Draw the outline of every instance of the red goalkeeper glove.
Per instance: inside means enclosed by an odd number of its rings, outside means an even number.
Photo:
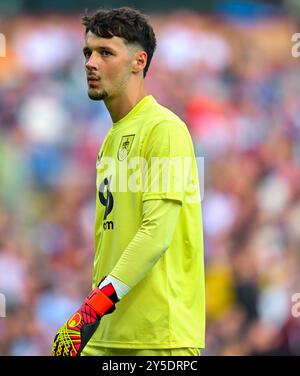
[[[107,314],[112,313],[115,309],[115,305],[119,300],[112,284],[110,283],[102,288],[101,290],[97,287],[92,290],[82,305],[61,328],[55,336],[54,343],[52,350],[52,356],[79,356],[81,352],[88,342],[97,328],[99,324],[101,317]],[[100,283],[105,279],[103,278]]]

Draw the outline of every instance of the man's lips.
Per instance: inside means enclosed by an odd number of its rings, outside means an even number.
[[[88,83],[92,83],[93,84],[98,82],[99,80],[99,78],[90,76],[90,77],[87,78]]]

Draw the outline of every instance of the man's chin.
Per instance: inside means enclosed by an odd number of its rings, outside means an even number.
[[[103,99],[107,98],[108,94],[105,90],[103,91],[98,91],[93,89],[89,89],[88,91],[88,95],[90,99],[95,100],[105,100]]]

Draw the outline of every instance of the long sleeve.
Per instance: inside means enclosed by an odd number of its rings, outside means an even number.
[[[181,208],[180,202],[171,200],[148,200],[143,202],[143,217],[141,226],[134,237],[128,245],[110,274],[132,288],[145,277],[159,259],[169,247],[171,243],[179,216]]]

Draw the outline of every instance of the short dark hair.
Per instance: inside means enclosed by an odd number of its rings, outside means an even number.
[[[115,36],[122,38],[129,44],[139,44],[147,54],[147,62],[142,75],[145,77],[149,67],[156,45],[156,38],[153,29],[144,14],[134,8],[126,7],[119,7],[121,8],[100,9],[90,16],[86,13],[82,18],[82,23],[86,28],[85,32],[91,31],[91,32],[99,37],[107,38],[111,38]]]

